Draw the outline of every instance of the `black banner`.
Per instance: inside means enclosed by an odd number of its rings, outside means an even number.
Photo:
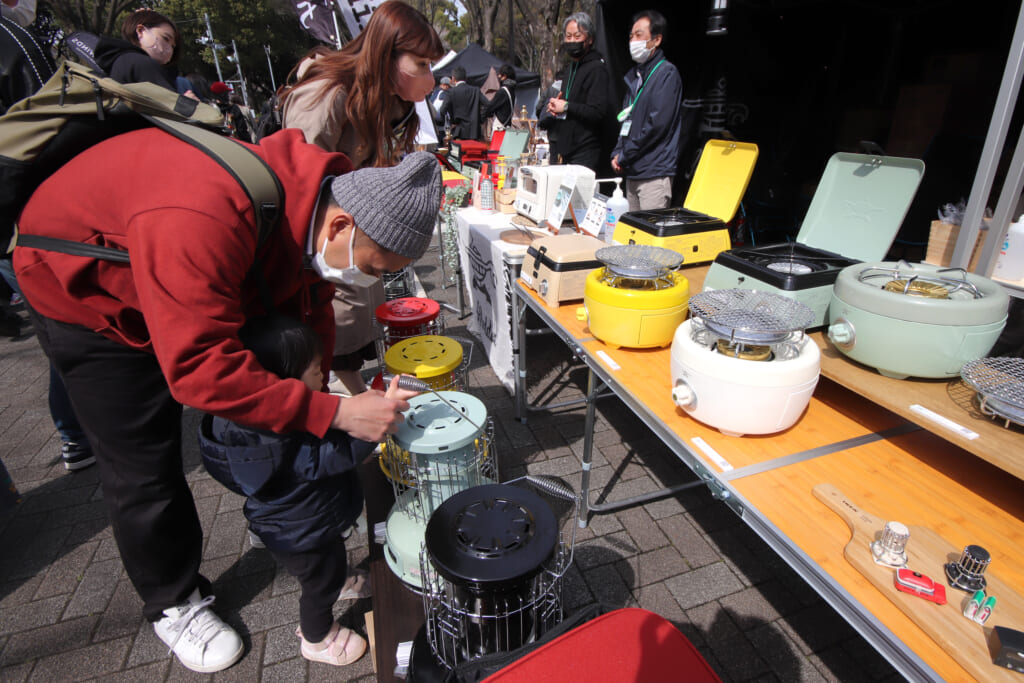
[[[293,0],[293,8],[297,13],[301,27],[317,39],[334,47],[338,45],[335,19],[333,13],[332,0]]]

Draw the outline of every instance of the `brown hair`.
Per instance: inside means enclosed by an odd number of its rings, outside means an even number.
[[[343,48],[325,55],[321,48],[315,48],[306,57],[318,57],[294,85],[322,80],[321,96],[325,96],[330,89],[339,85],[346,91],[345,112],[348,124],[354,127],[363,146],[372,148],[365,165],[379,166],[394,166],[401,151],[411,151],[419,126],[415,115],[408,124],[393,131],[390,119],[396,96],[393,80],[394,64],[401,53],[409,53],[435,61],[445,54],[443,44],[427,18],[418,10],[399,0],[387,0],[374,11],[365,29]],[[284,86],[280,95],[283,101],[292,86]],[[288,78],[293,81],[297,65]]]
[[[175,43],[169,64],[173,64],[178,60],[181,50],[181,35],[176,25],[171,19],[160,13],[153,10],[144,8],[135,11],[126,17],[122,25],[122,37],[137,47],[140,47],[137,30],[140,26],[151,29],[163,25],[169,25],[173,32]]]

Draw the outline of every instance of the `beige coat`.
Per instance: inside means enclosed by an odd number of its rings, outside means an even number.
[[[329,151],[339,151],[345,153],[357,168],[364,166],[376,145],[363,143],[354,127],[349,126],[345,110],[347,93],[340,84],[324,90],[324,81],[316,80],[291,88],[285,99],[283,109],[283,127],[301,129],[307,141]],[[407,112],[407,106],[396,100],[390,117],[394,121],[400,120]],[[312,64],[314,60],[307,58],[300,64],[297,74],[300,79]]]
[[[301,128],[307,142],[328,150],[344,152],[357,168],[361,168],[370,156],[373,147],[361,141],[354,127],[349,125],[345,112],[346,90],[340,85],[329,87],[322,97],[323,81],[316,80],[292,88],[285,99],[283,109],[283,128]],[[375,340],[375,308],[386,301],[383,283],[379,280],[374,286],[367,288],[354,288],[337,284],[334,302],[336,331],[334,356],[354,353]],[[297,73],[300,78],[314,61],[306,58],[300,65]],[[401,116],[401,106],[396,102],[396,117]]]

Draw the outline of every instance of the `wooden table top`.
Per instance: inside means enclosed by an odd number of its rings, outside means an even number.
[[[820,332],[812,335],[823,349],[822,377],[805,414],[795,426],[779,434],[751,437],[729,437],[691,418],[671,401],[670,348],[640,350],[611,347],[596,339],[576,313],[580,303],[567,303],[555,309],[545,306],[542,313],[561,328],[560,333],[584,349],[592,364],[613,381],[618,391],[668,430],[675,450],[685,449],[687,458],[696,459],[752,507],[752,511],[779,530],[793,548],[809,557],[817,572],[832,581],[947,681],[973,678],[954,657],[956,644],[936,642],[843,556],[851,534],[846,523],[811,494],[817,484],[834,484],[867,511],[882,518],[930,529],[957,548],[977,543],[993,555],[989,572],[1024,593],[1024,486],[1018,478],[1024,473],[1024,440],[1017,429],[1007,430],[969,411],[970,401],[949,387],[957,382],[892,380],[846,359],[828,344]],[[965,425],[983,436],[962,445],[950,432],[908,410],[916,402]],[[693,291],[699,291],[707,267],[684,269]],[[1000,622],[998,605],[990,623],[1024,630],[1024,624]],[[861,438],[856,448],[830,449],[828,445]],[[698,437],[722,458],[711,458],[693,440]],[[903,425],[902,435],[866,439],[886,430],[897,430]],[[962,601],[963,593],[949,588],[950,601]],[[925,570],[937,580],[943,579],[941,567]],[[544,301],[528,290],[534,309]],[[993,678],[1006,673],[992,664]],[[915,431],[909,421],[925,427]],[[986,632],[978,626],[979,639]],[[720,466],[723,459],[732,469]]]

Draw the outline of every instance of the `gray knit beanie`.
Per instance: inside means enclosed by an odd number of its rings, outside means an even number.
[[[388,168],[364,168],[336,177],[331,184],[332,194],[339,206],[353,216],[356,226],[382,248],[408,258],[419,259],[428,247],[440,206],[442,185],[440,165],[434,155],[426,152],[415,152],[406,156],[397,166]]]

